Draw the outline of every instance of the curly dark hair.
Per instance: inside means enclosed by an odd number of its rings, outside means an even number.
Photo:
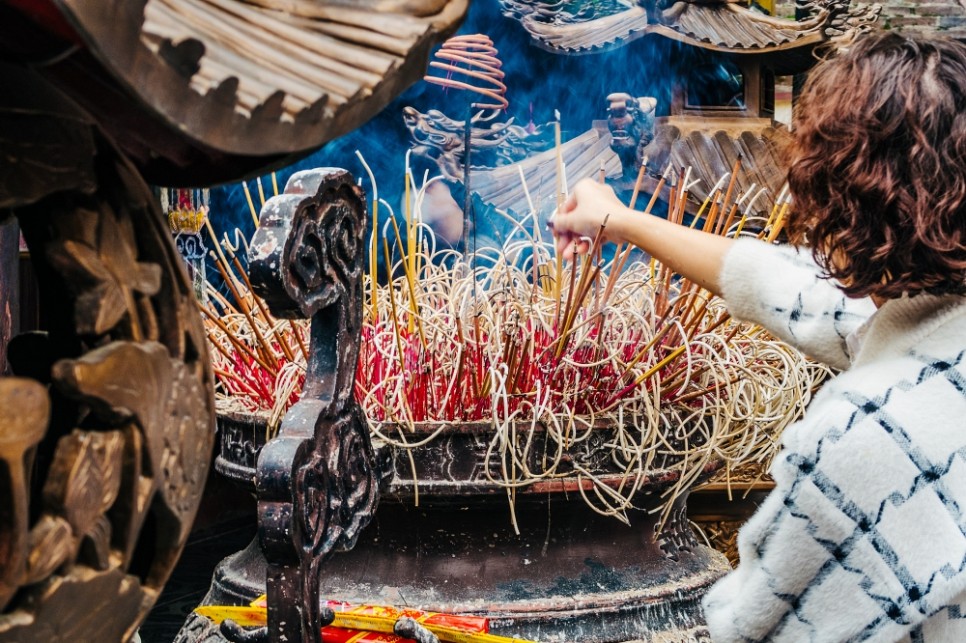
[[[840,281],[842,290],[851,297],[874,295],[887,299],[924,292],[935,294],[966,294],[966,46],[950,39],[903,36],[886,32],[862,38],[845,51],[825,60],[810,74],[797,107],[794,139],[789,148],[789,185],[795,209],[785,228],[791,242],[811,246],[815,258],[827,275]]]

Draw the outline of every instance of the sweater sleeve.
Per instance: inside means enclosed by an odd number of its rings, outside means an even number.
[[[703,603],[709,631],[715,643],[872,640],[897,641],[940,623],[943,610],[960,611],[957,595],[964,591],[966,536],[960,526],[960,512],[952,490],[961,484],[963,471],[940,457],[938,468],[929,465],[926,451],[915,445],[913,435],[894,423],[905,403],[899,393],[870,396],[836,393],[820,413],[785,431],[785,450],[776,458],[771,470],[776,486],[752,518],[742,528],[737,539],[741,564],[708,592]],[[955,637],[948,625],[943,635],[925,641],[965,640]]]
[[[790,246],[778,246],[751,239],[739,239],[726,256],[720,279],[723,297],[732,315],[739,319],[758,323],[770,332],[813,358],[842,370],[849,366],[849,355],[845,338],[869,318],[876,309],[871,299],[849,299],[830,281],[821,277],[820,270],[809,255]]]

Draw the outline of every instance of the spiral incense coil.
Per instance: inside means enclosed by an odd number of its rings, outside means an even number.
[[[498,52],[489,36],[481,34],[455,36],[448,39],[436,53],[429,65],[431,69],[439,69],[445,71],[445,76],[427,75],[424,80],[444,87],[470,91],[481,95],[493,102],[473,103],[473,108],[502,110],[508,108],[508,102],[505,96],[507,87],[503,82],[505,74],[501,71],[502,63],[497,56]]]

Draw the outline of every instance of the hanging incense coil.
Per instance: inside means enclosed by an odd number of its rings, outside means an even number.
[[[473,92],[487,98],[490,102],[472,103],[473,108],[502,110],[508,108],[508,102],[505,96],[507,88],[503,81],[505,74],[501,71],[502,61],[497,57],[498,51],[489,37],[481,34],[455,36],[447,40],[435,54],[429,65],[431,75],[433,69],[442,70],[446,76],[428,75],[423,78],[428,82],[446,87]]]

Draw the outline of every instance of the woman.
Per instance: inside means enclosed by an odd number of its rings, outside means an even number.
[[[584,250],[606,219],[606,239],[633,242],[688,278],[722,296],[734,316],[759,323],[813,357],[846,370],[822,388],[800,421],[786,430],[771,472],[777,487],[739,533],[740,566],[712,587],[703,604],[714,641],[966,641],[966,47],[956,42],[885,34],[867,37],[814,69],[800,100],[788,177],[795,207],[786,229],[793,244],[808,250],[712,236],[627,210],[607,187],[583,181],[553,221],[559,251],[569,257]]]

